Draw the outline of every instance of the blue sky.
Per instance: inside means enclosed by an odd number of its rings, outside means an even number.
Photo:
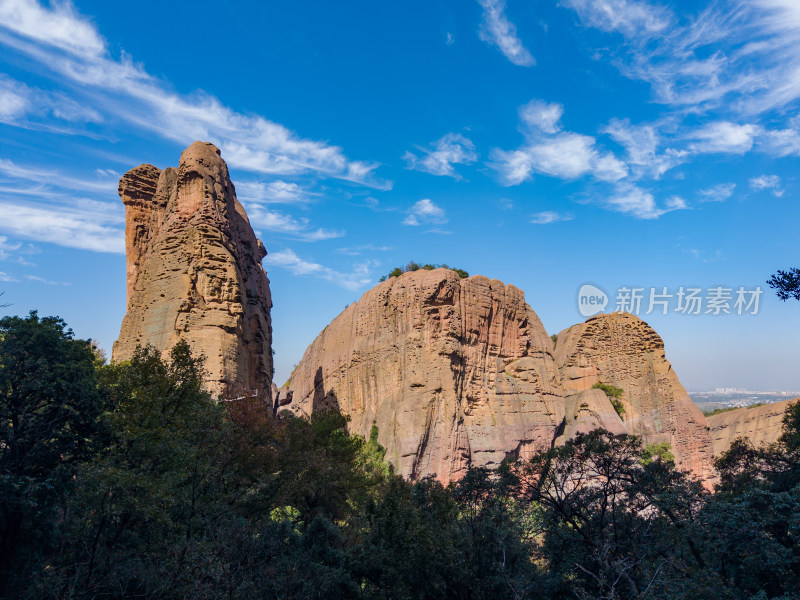
[[[450,264],[518,286],[552,334],[580,320],[576,291],[587,282],[602,288],[613,300],[620,286],[663,289],[763,288],[758,314],[680,314],[672,304],[667,313],[640,314],[665,338],[668,357],[688,389],[731,387],[800,389],[800,303],[781,303],[763,283],[776,269],[798,266],[800,207],[800,4],[796,0],[642,1],[627,0],[358,2],[138,2],[134,5],[93,1],[40,3],[33,0],[0,0],[0,285],[8,314],[32,310],[62,316],[80,337],[93,337],[109,352],[125,310],[124,211],[115,190],[121,173],[139,164],[176,165],[181,149],[198,138],[220,146],[242,202],[270,254],[264,262],[272,284],[276,379],[280,385],[319,330],[388,271],[411,260]]]

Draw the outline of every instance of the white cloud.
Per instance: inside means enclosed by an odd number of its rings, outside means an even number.
[[[115,173],[107,171],[97,172],[98,177],[94,179],[79,178],[66,175],[56,169],[17,164],[8,159],[0,158],[0,186],[9,184],[21,186],[19,193],[26,195],[33,195],[53,197],[64,193],[52,191],[56,189],[102,193],[116,195],[118,187],[118,177]],[[34,186],[30,184],[39,184]]]
[[[782,129],[780,130],[767,130],[758,138],[757,143],[758,149],[768,154],[780,157],[791,156],[800,156],[800,133],[794,129]]]
[[[612,119],[603,131],[626,149],[626,157],[628,165],[632,167],[636,175],[652,177],[658,179],[669,170],[684,162],[689,154],[687,151],[668,148],[661,153],[657,152],[661,144],[661,137],[656,126],[652,125],[632,125],[628,119]]]
[[[661,32],[670,25],[671,17],[667,10],[639,0],[563,0],[564,4],[574,9],[587,25],[610,32],[620,32],[630,35],[651,35]]]
[[[310,229],[309,219],[303,218],[298,219],[287,214],[269,209],[262,205],[256,203],[246,205],[247,214],[254,229],[271,231],[292,237],[302,241],[313,242],[343,237],[346,233],[341,230],[333,230],[321,228]]]
[[[604,31],[622,33],[625,37],[624,43],[611,50],[603,49],[626,76],[650,83],[657,102],[705,111],[712,108],[730,109],[750,116],[786,106],[800,97],[800,46],[796,43],[800,32],[800,4],[792,0],[718,0],[693,11],[689,7],[678,16],[667,8],[640,1],[624,0],[564,0],[565,4],[576,11],[584,24]]]
[[[498,171],[502,183],[509,186],[517,185],[531,178],[536,173],[566,179],[575,179],[590,174],[600,181],[615,182],[629,175],[627,166],[610,153],[602,153],[596,149],[596,138],[572,132],[562,131],[559,122],[564,109],[561,105],[534,100],[521,107],[519,111],[523,134],[526,138],[526,143],[518,149],[510,151],[495,149],[491,152],[492,166]]]
[[[610,209],[642,219],[655,219],[669,212],[687,208],[686,202],[682,198],[675,196],[666,201],[663,207],[658,206],[652,193],[630,184],[621,184],[616,187],[616,192],[608,198],[607,204]]]
[[[454,164],[471,164],[477,160],[477,154],[473,142],[461,134],[449,133],[436,141],[432,150],[418,148],[425,156],[421,158],[410,152],[406,152],[403,158],[410,169],[414,169],[436,175],[460,178],[453,168]]]
[[[785,194],[782,188],[781,190],[781,180],[779,176],[775,175],[761,175],[761,176],[749,179],[749,183],[751,188],[756,191],[771,190],[772,194],[777,197],[781,197]]]
[[[573,220],[574,216],[570,214],[559,213],[554,211],[543,211],[531,215],[530,222],[534,224],[549,224],[557,222]]]
[[[736,183],[723,183],[725,184],[720,184],[708,189],[701,190],[699,193],[702,201],[717,202],[725,201],[731,197],[736,187]]]
[[[549,103],[536,99],[534,99],[520,107],[518,111],[521,122],[530,127],[535,128],[547,134],[554,134],[561,130],[560,121],[564,111],[563,105],[556,103]]]
[[[422,199],[414,204],[409,210],[407,216],[403,221],[403,225],[416,226],[424,224],[444,224],[448,222],[445,210],[438,206],[429,199]]]
[[[28,275],[24,275],[24,278],[30,281],[38,282],[47,285],[70,285],[67,283],[61,283],[43,278],[35,275],[26,274]]]
[[[106,48],[105,42],[92,25],[76,13],[71,3],[67,1],[55,2],[48,8],[42,6],[37,2],[22,0],[3,0],[0,4],[0,21],[7,28],[24,37],[74,53],[86,56],[95,56],[104,52]]]
[[[704,153],[721,153],[744,154],[753,148],[755,138],[761,131],[758,126],[750,124],[740,125],[731,122],[720,121],[711,123],[692,133],[689,137],[700,141],[690,147],[693,151]]]
[[[311,261],[300,258],[293,250],[287,249],[269,253],[265,259],[268,266],[275,266],[287,269],[296,275],[312,275],[354,291],[374,283],[374,278],[370,277],[371,260],[354,266],[351,272],[341,272]]]
[[[42,204],[35,205],[18,202],[0,201],[0,212],[3,216],[0,226],[0,230],[19,238],[28,239],[91,251],[125,254],[124,233],[120,225],[122,220],[118,211],[106,210],[107,203],[78,199],[73,201],[73,206],[49,206]]]
[[[62,92],[53,92],[30,87],[5,75],[0,74],[0,122],[26,128],[46,129],[73,133],[61,125],[55,125],[47,121],[52,118],[69,123],[98,123],[102,121],[101,115],[95,110],[70,98]]]
[[[237,197],[243,202],[255,203],[294,204],[305,204],[311,202],[316,194],[310,192],[295,183],[279,180],[266,183],[251,181],[237,184]]]
[[[361,246],[338,248],[338,252],[346,255],[355,256],[360,255],[365,252],[381,252],[393,250],[394,248],[390,246],[378,246],[371,244],[366,244]]]
[[[110,57],[104,41],[92,23],[77,13],[68,2],[59,2],[45,8],[35,0],[0,0],[0,42],[10,45],[54,71],[56,75],[86,91],[79,104],[90,98],[94,108],[183,145],[199,139],[216,143],[231,166],[260,173],[283,174],[316,173],[383,189],[391,187],[390,183],[373,177],[377,164],[349,160],[339,146],[303,138],[284,126],[259,116],[237,113],[212,96],[201,92],[186,96],[172,92],[168,85],[152,76],[126,56],[118,60]]]
[[[483,18],[480,29],[480,36],[482,40],[497,47],[506,57],[512,63],[519,66],[532,66],[536,61],[517,36],[516,27],[509,21],[504,12],[505,0],[477,0],[483,9]]]
[[[0,271],[0,282],[17,282],[18,280],[8,273]]]

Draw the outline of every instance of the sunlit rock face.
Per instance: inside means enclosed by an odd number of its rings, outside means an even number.
[[[666,358],[663,340],[649,325],[637,317],[627,313],[612,313],[594,316],[559,333],[555,353],[565,391],[571,394],[591,389],[595,383],[609,384],[622,389],[623,425],[628,432],[642,437],[645,443],[669,442],[678,468],[689,471],[699,479],[708,482],[713,478],[712,451],[707,422],[701,411],[692,401]]]
[[[322,408],[337,408],[350,416],[349,431],[367,436],[373,423],[379,427],[379,441],[388,449],[387,457],[402,475],[415,479],[432,474],[444,482],[460,478],[469,465],[496,467],[508,455],[525,456],[550,447],[564,416],[564,396],[553,357],[553,346],[535,312],[526,304],[523,293],[515,287],[479,275],[463,279],[449,269],[410,272],[377,285],[332,321],[310,346],[281,393],[281,405],[303,415]]]
[[[195,353],[204,354],[208,388],[212,393],[229,397],[242,395],[257,396],[271,403],[272,360],[269,280],[260,262],[267,252],[253,232],[243,207],[238,201],[225,162],[213,144],[195,142],[181,154],[179,167],[161,170],[147,163],[133,169],[120,179],[119,193],[126,209],[127,311],[112,353],[115,361],[129,359],[137,345],[151,344],[165,353],[180,340],[186,340]]]
[[[800,401],[800,397],[787,400],[748,408],[743,408],[721,413],[707,417],[711,436],[714,455],[718,456],[728,450],[736,438],[745,438],[758,447],[776,442],[783,432],[783,419],[789,406]]]

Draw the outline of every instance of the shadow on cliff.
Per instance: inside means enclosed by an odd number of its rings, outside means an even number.
[[[327,411],[331,411],[340,412],[340,405],[338,399],[332,390],[326,393],[324,383],[324,379],[321,366],[315,372],[314,383],[314,392],[312,400],[312,412]]]

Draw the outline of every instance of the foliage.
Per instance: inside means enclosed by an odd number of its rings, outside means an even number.
[[[624,418],[625,410],[624,406],[621,400],[623,390],[610,384],[607,384],[600,382],[593,384],[592,388],[602,390],[608,397],[614,409],[621,418]]]
[[[674,464],[675,457],[671,452],[671,445],[667,442],[663,442],[661,443],[652,443],[644,446],[641,460],[642,464],[646,465],[656,460],[672,463]]]
[[[463,269],[451,267],[446,264],[435,264],[427,263],[421,265],[414,261],[412,261],[403,267],[395,267],[389,274],[382,276],[379,280],[380,283],[394,277],[398,277],[407,272],[412,272],[420,270],[432,270],[440,268],[448,269],[456,272],[462,280],[469,277],[469,273]]]
[[[785,301],[791,298],[796,300],[800,300],[800,268],[791,268],[786,271],[780,270],[775,274],[771,276],[767,283],[771,288],[775,289],[778,298]]]
[[[153,348],[139,348],[130,361],[105,366],[88,343],[74,339],[60,319],[31,317],[0,320],[0,387],[2,410],[0,525],[14,563],[4,562],[1,598],[136,598],[465,599],[591,599],[795,598],[800,585],[800,402],[788,409],[780,441],[760,449],[740,440],[717,461],[719,483],[713,495],[676,467],[668,443],[643,445],[638,438],[596,430],[522,460],[505,461],[497,470],[467,468],[458,481],[445,486],[431,477],[408,482],[387,464],[379,430],[373,422],[367,439],[347,433],[348,418],[336,412],[317,412],[306,418],[273,412],[256,400],[217,402],[203,389],[203,364],[182,343],[165,359]],[[18,537],[8,535],[14,511],[21,516]],[[603,386],[610,399],[619,401],[622,389]]]
[[[553,343],[554,348],[554,350],[556,346],[558,341],[558,336],[557,334],[554,334],[550,335],[550,338]]]
[[[87,460],[102,442],[104,431],[99,421],[105,399],[98,387],[94,355],[89,341],[74,339],[72,332],[61,319],[54,317],[39,318],[34,310],[27,318],[7,317],[0,319],[0,596],[17,594],[19,583],[51,547],[52,533],[59,515],[59,502],[72,488],[74,474],[82,462]]]

